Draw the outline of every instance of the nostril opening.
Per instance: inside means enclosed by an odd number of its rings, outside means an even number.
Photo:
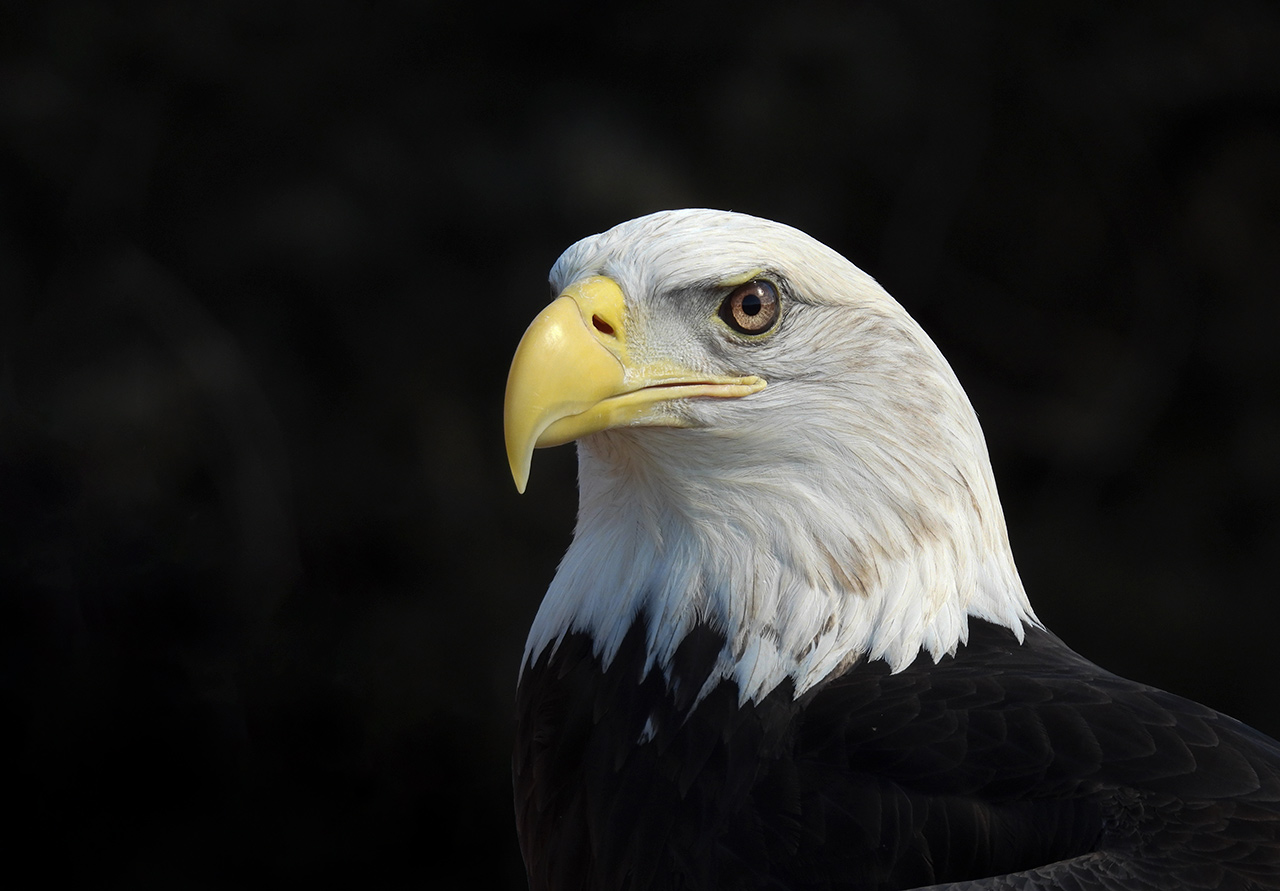
[[[595,328],[602,333],[609,336],[613,336],[615,332],[614,328],[605,321],[598,315],[593,315],[592,321]]]

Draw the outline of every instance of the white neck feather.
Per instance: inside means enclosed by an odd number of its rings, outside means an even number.
[[[766,462],[725,461],[723,436],[708,431],[647,428],[600,433],[580,442],[580,512],[575,537],[542,604],[527,642],[526,662],[571,630],[588,632],[607,667],[638,613],[648,616],[648,659],[666,670],[683,637],[700,621],[724,633],[728,642],[708,685],[730,678],[737,683],[742,701],[759,699],[790,677],[797,696],[858,658],[883,659],[898,672],[924,650],[936,661],[966,642],[970,615],[1009,627],[1022,639],[1023,622],[1038,624],[1017,574],[980,432],[976,452],[949,466],[929,462],[927,455],[858,454],[851,432],[829,429],[813,437],[780,436]],[[753,397],[787,400],[786,387],[777,386]]]

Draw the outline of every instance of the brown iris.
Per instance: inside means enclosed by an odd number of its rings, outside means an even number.
[[[725,299],[718,310],[719,317],[737,332],[750,335],[758,335],[770,329],[777,321],[780,307],[776,288],[767,281],[755,280],[736,287]]]

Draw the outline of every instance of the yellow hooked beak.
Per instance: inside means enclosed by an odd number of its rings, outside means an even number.
[[[624,319],[624,295],[616,282],[604,276],[590,276],[569,287],[534,319],[517,347],[508,378],[504,409],[505,438],[510,467],[518,492],[525,490],[534,449],[562,444],[592,433],[620,426],[686,426],[675,413],[661,411],[664,402],[691,397],[739,397],[760,391],[767,383],[756,376],[734,377],[708,375],[668,361],[633,364],[629,357]]]

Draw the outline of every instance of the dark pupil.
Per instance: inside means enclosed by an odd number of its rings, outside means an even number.
[[[741,304],[741,308],[744,313],[750,316],[755,316],[762,310],[762,303],[758,295],[753,293],[743,296]]]

